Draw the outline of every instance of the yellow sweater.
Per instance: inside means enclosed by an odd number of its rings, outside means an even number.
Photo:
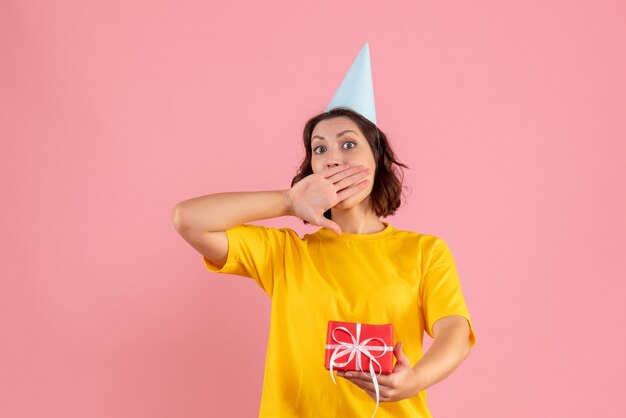
[[[377,324],[393,323],[396,342],[403,341],[403,350],[413,365],[421,358],[424,330],[433,338],[432,326],[440,318],[452,315],[464,316],[470,324],[470,346],[474,345],[475,337],[452,255],[444,241],[436,236],[399,230],[386,223],[385,230],[371,234],[343,234],[339,237],[325,227],[300,239],[295,231],[285,228],[278,229],[252,225],[240,225],[227,230],[229,249],[227,261],[220,270],[203,256],[205,266],[211,271],[253,278],[272,299],[270,328],[261,405],[259,416],[264,418],[323,417],[371,417],[376,402],[362,390],[345,379],[337,379],[337,385],[333,384],[328,371],[324,368],[327,322],[331,320]],[[396,402],[380,402],[376,418],[431,417],[424,391],[412,398]]]

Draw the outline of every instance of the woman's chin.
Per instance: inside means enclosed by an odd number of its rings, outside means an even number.
[[[345,210],[353,208],[357,206],[367,199],[368,195],[366,194],[362,195],[358,194],[356,195],[351,197],[345,200],[334,206],[335,209]]]
[[[352,204],[352,205],[348,203],[345,201],[342,202],[334,206],[333,209],[346,210],[351,208],[355,205]]]

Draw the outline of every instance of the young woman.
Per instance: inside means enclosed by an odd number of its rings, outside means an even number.
[[[475,338],[452,256],[445,242],[436,236],[400,230],[379,219],[393,214],[400,205],[402,185],[401,168],[383,132],[360,114],[346,108],[336,108],[313,117],[306,123],[303,135],[306,156],[289,189],[271,191],[220,193],[195,198],[178,203],[173,212],[173,223],[182,237],[202,255],[206,268],[214,272],[236,274],[254,279],[272,299],[270,331],[260,412],[261,417],[343,417],[370,416],[374,408],[375,390],[370,376],[360,372],[336,372],[341,378],[335,386],[324,366],[327,324],[331,320],[372,324],[393,324],[396,342],[394,352],[397,362],[392,374],[378,376],[380,401],[377,417],[430,417],[424,390],[451,374],[469,354]],[[280,216],[296,216],[304,221],[321,227],[317,232],[300,237],[292,229],[263,227],[245,223]],[[424,331],[435,339],[427,353],[421,353]]]

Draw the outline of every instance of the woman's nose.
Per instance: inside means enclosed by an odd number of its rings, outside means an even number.
[[[339,156],[337,152],[329,151],[327,151],[327,160],[326,164],[328,168],[329,168],[341,165],[343,162]]]

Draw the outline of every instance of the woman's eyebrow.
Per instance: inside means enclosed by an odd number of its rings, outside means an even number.
[[[351,130],[345,130],[340,132],[335,136],[338,137],[339,137],[345,134],[346,133],[351,132],[357,135],[357,134],[355,131]],[[322,140],[326,139],[324,137],[319,135],[316,135],[312,137],[312,140],[316,138],[322,139]]]

